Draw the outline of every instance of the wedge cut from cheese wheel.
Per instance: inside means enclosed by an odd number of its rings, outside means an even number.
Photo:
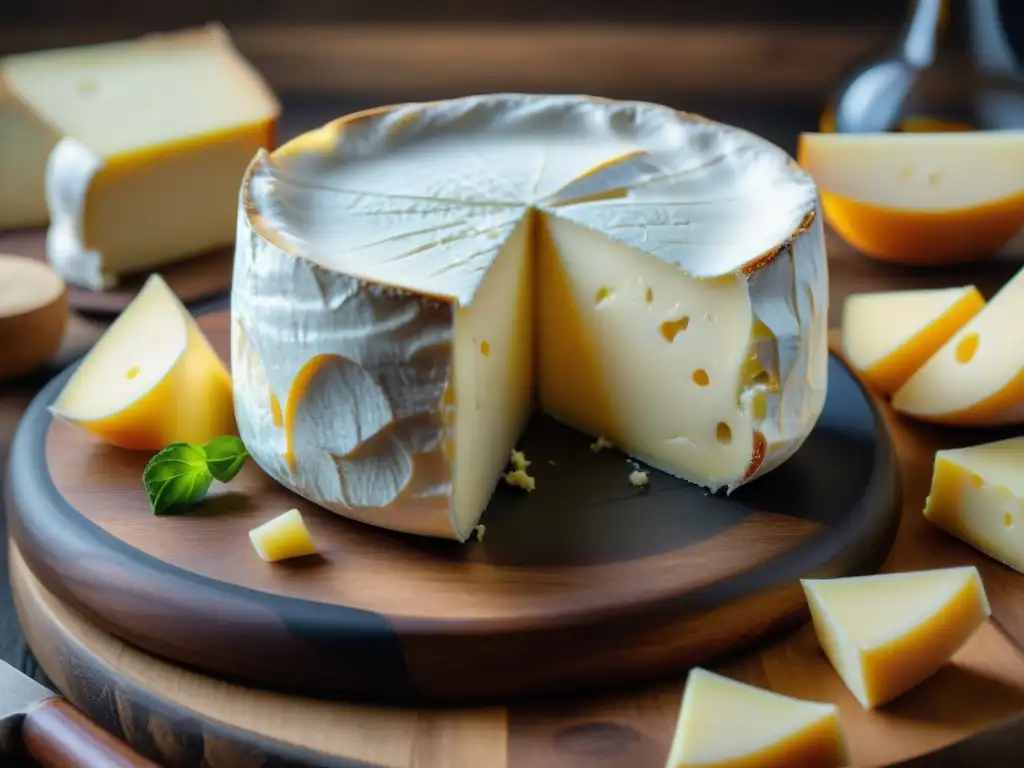
[[[251,530],[249,536],[253,546],[260,558],[267,562],[271,562],[317,554],[318,550],[312,540],[298,509],[291,509]]]
[[[537,408],[678,477],[715,489],[732,489],[780,465],[800,447],[823,408],[827,368],[827,273],[815,186],[781,150],[744,131],[653,105],[571,96],[503,94],[384,108],[338,120],[255,159],[243,182],[232,296],[235,400],[241,434],[253,458],[276,480],[331,511],[387,528],[463,540],[473,531],[532,412]]]
[[[849,763],[848,746],[835,705],[793,698],[768,691],[695,667],[688,674],[676,729],[666,768],[773,768],[777,766],[799,766],[803,768],[838,768]]]
[[[873,388],[884,394],[892,394],[954,334],[985,306],[984,298],[973,285],[953,288],[852,294],[845,300],[842,319],[843,350],[847,360]]]
[[[864,708],[871,709],[886,703],[919,684],[936,672],[990,615],[990,608],[980,576],[974,566],[832,579],[802,581],[816,634],[825,653],[847,687]]]
[[[924,511],[925,517],[936,525],[982,552],[1024,574],[1024,436],[956,449],[941,450],[936,453],[931,487]]]
[[[955,334],[893,394],[891,403],[895,410],[920,420],[960,426],[994,426],[1018,423],[1024,420],[1024,345],[1020,342],[1024,321],[1024,270],[1020,270],[990,301],[987,305]]]
[[[111,288],[122,274],[140,271],[233,243],[238,182],[257,148],[272,146],[279,105],[263,81],[235,49],[222,26],[151,35],[134,40],[12,56],[0,64],[0,130],[11,131],[17,141],[0,141],[0,176],[6,179],[0,194],[0,224],[38,224],[50,220],[47,249],[50,260],[69,282],[95,289]]]
[[[894,261],[939,264],[968,260],[996,252],[1024,226],[1024,131],[984,131],[980,132],[847,134],[803,133],[799,139],[798,161],[818,183],[827,220],[845,240],[868,255]]]
[[[49,266],[29,257],[0,254],[0,337],[4,340],[0,346],[0,381],[29,373],[53,357],[60,347],[70,314],[68,297],[65,282]]]
[[[171,442],[184,441],[202,444],[220,435],[237,433],[233,416],[231,375],[187,310],[158,274],[150,277],[134,299],[87,354],[50,409],[55,416],[83,428],[109,444],[131,449],[160,450]]]

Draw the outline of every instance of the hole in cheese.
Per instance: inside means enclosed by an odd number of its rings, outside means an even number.
[[[646,303],[652,303],[654,297],[652,288],[648,287],[645,294],[645,299]]]
[[[485,340],[481,343],[480,348],[481,354],[485,357],[489,355],[490,351],[490,344]]]
[[[136,365],[128,369],[125,375],[127,380],[131,380],[137,377],[141,370],[140,366]]]
[[[679,332],[687,329],[689,324],[689,317],[684,316],[679,319],[674,321],[666,321],[661,324],[660,329],[661,333],[666,340],[671,343]]]
[[[1004,526],[1007,528],[1012,528],[1014,524],[1014,519],[1012,513],[1008,511],[1004,513],[1003,520]]]
[[[955,356],[957,361],[962,364],[966,364],[972,360],[976,353],[980,342],[980,338],[976,332],[970,332],[963,337],[957,344],[955,350]]]
[[[973,487],[978,488],[982,487],[983,483],[983,480],[981,476],[973,472],[970,476],[970,482]]]
[[[597,306],[613,296],[613,291],[606,287],[602,287],[596,292],[595,301],[595,305]]]
[[[704,369],[698,369],[693,372],[692,379],[698,386],[705,387],[709,385],[709,377],[707,373]]]
[[[732,437],[732,431],[729,425],[724,422],[718,422],[716,430],[716,437],[719,442],[724,445],[731,443]]]

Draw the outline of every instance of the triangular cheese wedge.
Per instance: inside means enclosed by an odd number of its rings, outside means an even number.
[[[895,410],[921,420],[964,426],[992,426],[1018,423],[1024,420],[1024,306],[1024,269],[998,292],[984,308],[945,343],[893,396],[892,405]]]
[[[805,768],[834,768],[848,764],[849,759],[846,740],[834,705],[792,698],[761,689],[696,667],[688,675],[675,735],[666,768],[687,768],[694,765],[703,768],[754,768],[789,765]]]
[[[1024,436],[994,442],[941,451],[936,454],[931,489],[924,511],[925,518],[979,550],[1024,574],[1024,471]]]
[[[892,394],[954,334],[985,306],[984,298],[973,285],[935,290],[916,290],[853,294],[844,303],[842,322],[843,351],[847,360],[870,386],[885,394]]]
[[[981,131],[969,132],[897,134],[893,133],[850,134],[804,133],[799,139],[798,160],[819,185],[826,218],[842,237],[863,252],[887,260],[921,263],[950,263],[983,256],[1000,249],[1024,224],[1024,131]]]
[[[55,416],[79,426],[111,444],[132,449],[158,450],[175,441],[203,443],[223,434],[237,434],[234,418],[231,375],[183,304],[160,277],[154,274],[83,360],[50,409]]]
[[[979,574],[974,566],[947,569],[831,579],[802,581],[816,634],[827,657],[855,698],[867,709],[877,707],[914,687],[935,673],[990,615],[990,608]]]

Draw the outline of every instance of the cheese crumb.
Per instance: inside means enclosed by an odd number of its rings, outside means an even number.
[[[629,474],[629,480],[632,485],[639,487],[646,487],[649,483],[649,476],[645,471],[635,470]]]
[[[483,524],[478,524],[475,529],[477,536],[477,540],[481,542],[483,541],[484,536],[486,532],[486,526]]]
[[[526,459],[523,452],[513,449],[510,456],[510,462],[514,470],[525,470],[532,462]]]
[[[535,479],[531,476],[527,474],[525,470],[521,469],[516,469],[505,474],[503,479],[510,485],[522,488],[529,492],[535,490]]]
[[[597,440],[590,445],[590,450],[596,453],[606,448],[612,448],[612,443],[608,441],[605,437],[599,436]]]

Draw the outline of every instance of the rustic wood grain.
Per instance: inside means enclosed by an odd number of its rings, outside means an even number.
[[[230,288],[233,264],[233,248],[229,247],[169,264],[157,270],[182,301],[188,303],[204,300],[227,292]],[[133,299],[150,273],[146,272],[134,275],[125,275],[117,287],[108,291],[97,291],[69,284],[68,293],[71,307],[81,313],[114,315],[122,311]],[[0,252],[21,255],[45,261],[45,229],[0,230]]]
[[[155,763],[137,754],[123,742],[114,738],[110,733],[102,729],[62,698],[52,698],[33,708],[28,712],[22,725],[22,739],[28,754],[44,768],[159,768]]]
[[[881,565],[895,531],[897,505],[891,446],[874,432],[875,416],[847,371],[833,363],[830,395],[819,428],[787,466],[726,498],[653,471],[649,488],[636,489],[627,482],[630,467],[618,451],[590,452],[590,438],[539,416],[518,444],[533,461],[538,489],[529,495],[501,484],[484,517],[486,540],[461,544],[398,534],[339,518],[284,490],[251,462],[229,486],[215,486],[207,500],[188,515],[154,518],[140,480],[148,454],[106,447],[81,430],[50,419],[44,405],[64,379],[53,381],[29,414],[12,456],[10,528],[35,572],[50,589],[110,631],[180,663],[278,686],[385,696],[476,697],[515,694],[660,676],[793,625],[805,615],[798,577],[869,572]],[[254,555],[246,533],[291,506],[301,508],[321,556],[270,567]],[[200,320],[217,351],[228,357],[229,315],[221,313]],[[543,655],[546,664],[523,663]]]

